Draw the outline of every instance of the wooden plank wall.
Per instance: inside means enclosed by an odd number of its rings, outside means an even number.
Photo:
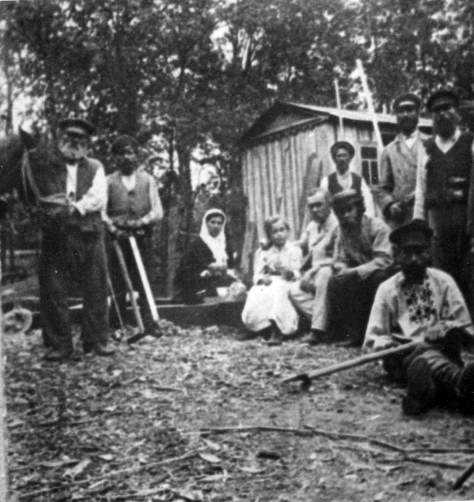
[[[282,214],[290,223],[292,240],[298,238],[305,220],[305,199],[318,186],[322,176],[326,175],[334,169],[329,152],[330,146],[334,143],[336,136],[341,137],[334,123],[326,122],[309,129],[281,137],[248,148],[243,154],[243,177],[244,189],[249,201],[249,221],[256,223],[259,240],[264,238],[263,223],[272,214]],[[345,138],[356,146],[361,135],[361,131],[354,125],[345,124]],[[354,171],[360,172],[359,148],[356,148],[356,156],[353,163]],[[370,140],[370,129],[362,132],[362,137]]]

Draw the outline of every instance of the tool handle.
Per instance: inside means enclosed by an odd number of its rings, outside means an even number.
[[[130,295],[132,306],[136,320],[138,326],[139,332],[143,333],[145,331],[143,322],[138,305],[135,298],[133,286],[130,278],[122,250],[117,240],[112,240],[112,244],[116,253],[123,277],[128,291]]]

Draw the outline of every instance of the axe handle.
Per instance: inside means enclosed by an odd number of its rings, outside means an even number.
[[[123,277],[128,291],[130,296],[130,299],[138,327],[140,333],[144,333],[145,329],[144,328],[143,322],[138,305],[135,298],[133,286],[130,277],[123,254],[122,250],[119,244],[116,239],[112,239],[112,244],[116,253]]]
[[[321,369],[309,375],[304,374],[300,374],[284,379],[281,383],[287,383],[309,378],[311,380],[317,379],[317,378],[339,372],[354,367],[366,364],[368,363],[385,357],[410,351],[417,345],[417,342],[410,342],[408,343],[380,351],[371,353],[336,364]]]
[[[159,315],[148,278],[143,262],[135,237],[132,234],[129,238],[130,245],[133,253],[138,270],[145,294],[149,309],[150,309],[151,315],[154,322],[157,323],[159,319]]]
[[[124,330],[125,326],[120,310],[115,293],[109,272],[108,273],[108,269],[106,272],[106,276],[107,284],[114,307],[117,314],[118,319],[120,326],[121,329]]]

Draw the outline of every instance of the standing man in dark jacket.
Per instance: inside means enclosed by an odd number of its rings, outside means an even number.
[[[431,95],[426,104],[433,117],[434,136],[425,143],[428,158],[424,169],[420,170],[417,181],[415,208],[415,217],[427,218],[434,233],[434,264],[454,277],[464,296],[471,299],[470,290],[471,275],[470,268],[472,241],[474,234],[473,215],[474,179],[472,175],[473,161],[473,143],[474,135],[471,131],[461,132],[459,125],[461,120],[458,111],[459,101],[457,95],[448,90],[440,90]]]
[[[75,358],[67,300],[68,294],[74,284],[83,297],[82,342],[84,352],[93,352],[104,357],[113,354],[113,350],[107,345],[108,327],[107,314],[106,267],[103,228],[101,212],[106,202],[106,181],[103,166],[99,161],[87,156],[90,137],[95,129],[89,122],[79,119],[65,119],[60,122],[57,143],[53,146],[43,144],[25,156],[23,164],[25,185],[38,209],[42,231],[41,253],[39,268],[40,300],[40,311],[44,342],[50,348],[45,357],[51,361],[56,361]]]
[[[382,152],[380,169],[381,180],[376,193],[378,203],[386,220],[392,227],[396,227],[412,219],[414,205],[417,170],[424,167],[426,160],[424,144],[428,137],[418,129],[419,113],[421,101],[415,94],[407,93],[397,97],[394,102],[393,109],[396,115],[399,132],[391,143],[386,146]]]
[[[139,299],[145,330],[149,334],[154,334],[158,328],[152,319],[150,310],[147,306],[145,292],[139,277],[138,271],[129,242],[125,237],[129,234],[134,235],[147,272],[148,277],[151,277],[152,239],[153,228],[162,217],[163,211],[157,187],[153,177],[143,169],[138,170],[138,144],[131,136],[123,135],[117,138],[112,146],[112,152],[117,170],[107,177],[108,197],[106,212],[103,217],[111,237],[118,239],[134,286],[139,294]],[[125,312],[126,304],[126,287],[120,272],[120,267],[115,254],[110,252],[110,270],[121,313]]]

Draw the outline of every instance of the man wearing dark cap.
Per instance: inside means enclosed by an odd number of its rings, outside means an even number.
[[[461,132],[459,127],[460,119],[458,112],[459,99],[453,92],[446,90],[436,91],[428,100],[427,106],[433,117],[434,136],[425,142],[427,160],[424,169],[420,169],[418,173],[414,213],[416,217],[427,218],[434,232],[434,264],[449,273],[456,281],[464,295],[471,300],[469,291],[471,282],[470,261],[471,240],[474,234],[473,210],[472,203],[474,195],[474,178],[471,173],[473,166],[473,132]]]
[[[344,190],[353,189],[360,193],[364,200],[366,214],[374,217],[375,213],[373,198],[369,188],[364,180],[360,175],[355,173],[350,170],[350,164],[355,155],[355,150],[352,144],[347,141],[337,141],[330,148],[331,157],[335,164],[336,170],[321,180],[320,188],[332,196]]]
[[[157,329],[151,316],[151,312],[147,306],[145,292],[139,277],[138,271],[128,239],[123,238],[130,234],[135,236],[149,278],[151,277],[152,245],[153,228],[162,217],[163,211],[157,187],[153,177],[143,169],[138,169],[138,144],[135,139],[127,135],[121,135],[113,142],[112,151],[114,163],[117,170],[107,177],[108,198],[106,210],[103,216],[107,228],[112,238],[117,238],[122,249],[132,282],[139,294],[139,300],[145,329],[148,334],[156,334]],[[124,314],[126,310],[126,286],[122,277],[116,255],[110,251],[109,266],[120,311]],[[119,320],[114,318],[115,324]]]
[[[98,160],[88,157],[89,139],[95,128],[88,122],[81,119],[65,119],[59,123],[57,142],[53,147],[42,144],[27,155],[23,164],[27,192],[38,210],[42,232],[41,254],[39,268],[40,300],[40,310],[44,342],[50,348],[45,358],[52,361],[76,358],[71,333],[71,325],[67,300],[69,292],[77,296],[78,287],[83,299],[82,330],[81,335],[84,352],[92,352],[104,356],[114,353],[107,344],[108,329],[107,314],[106,267],[103,228],[101,212],[106,202],[106,181],[103,166]]]
[[[332,199],[332,207],[339,224],[332,234],[327,246],[328,253],[333,257],[331,267],[324,266],[319,270],[312,312],[311,335],[307,340],[311,344],[329,340],[344,339],[354,345],[361,345],[374,294],[379,284],[393,273],[391,269],[392,262],[389,238],[389,229],[385,223],[379,219],[365,215],[364,201],[360,193],[352,189],[337,193]],[[311,315],[297,301],[295,303],[303,312]]]
[[[377,188],[376,197],[385,219],[392,227],[396,227],[412,218],[414,204],[417,169],[423,167],[426,161],[426,156],[423,142],[429,137],[419,131],[418,124],[421,101],[415,94],[407,93],[399,96],[394,100],[393,109],[396,115],[399,132],[393,141],[386,146],[382,152],[380,167],[380,183]]]
[[[411,352],[384,359],[384,367],[392,378],[407,385],[407,393],[402,402],[403,411],[409,415],[421,414],[436,405],[454,406],[469,414],[474,413],[474,363],[463,366],[461,355],[461,347],[473,348],[474,332],[470,315],[461,292],[452,277],[439,269],[429,267],[432,230],[425,221],[416,219],[393,231],[390,236],[394,249],[395,260],[401,266],[401,271],[381,284],[377,291],[368,323],[364,344],[365,348],[377,351],[411,341],[420,342]]]

